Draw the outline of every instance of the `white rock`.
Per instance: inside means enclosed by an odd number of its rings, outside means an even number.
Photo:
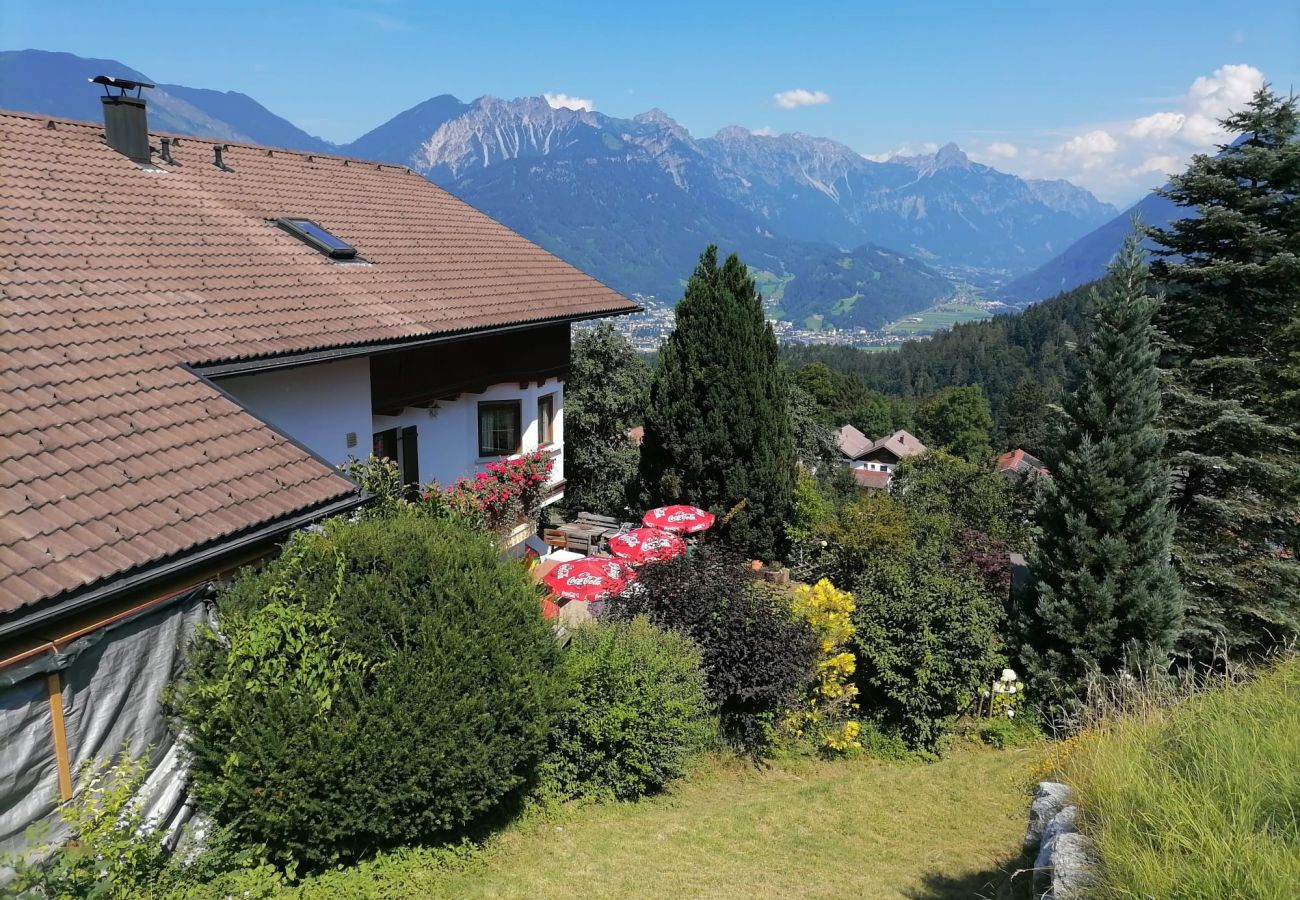
[[[1084,896],[1094,879],[1097,860],[1091,841],[1081,833],[1062,833],[1055,839],[1051,858],[1052,870],[1052,886],[1051,895],[1054,900],[1073,900]]]
[[[1040,848],[1034,863],[1033,882],[1035,896],[1040,896],[1050,888],[1052,879],[1052,855],[1058,838],[1062,835],[1075,833],[1077,829],[1078,807],[1073,805],[1065,807],[1053,817],[1044,829]]]
[[[1070,787],[1062,783],[1045,781],[1037,784],[1029,814],[1029,821],[1024,840],[1026,850],[1035,851],[1040,847],[1047,824],[1064,808],[1072,803],[1073,793]]]

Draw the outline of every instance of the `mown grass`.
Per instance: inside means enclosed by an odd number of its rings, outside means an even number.
[[[1029,766],[1042,752],[966,749],[936,763],[857,761],[789,761],[760,770],[735,759],[713,759],[667,794],[637,803],[568,804],[515,825],[467,860],[451,860],[423,851],[398,854],[306,882],[296,892],[299,897],[615,898],[937,898],[1006,897],[1025,822]]]
[[[1292,660],[1252,683],[1212,689],[1170,708],[1154,706],[1105,723],[1086,734],[1062,765],[1062,775],[1074,786],[1085,815],[1085,828],[1095,840],[1102,862],[1097,896],[1105,898],[1293,898],[1300,895],[1300,662]]]
[[[946,329],[957,323],[981,320],[991,317],[991,312],[974,304],[955,302],[945,302],[902,318],[891,323],[884,328],[887,332],[912,336],[922,336]],[[917,322],[907,321],[912,318],[919,318]]]

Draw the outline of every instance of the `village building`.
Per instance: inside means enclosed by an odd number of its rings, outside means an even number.
[[[165,820],[184,815],[176,751],[159,711],[159,692],[173,676],[189,632],[205,617],[211,582],[266,554],[296,529],[355,508],[367,497],[337,466],[372,452],[395,459],[407,483],[449,482],[497,459],[540,448],[555,458],[550,500],[563,492],[563,411],[572,322],[635,311],[636,305],[402,166],[147,132],[145,102],[134,85],[108,80],[104,124],[0,112],[0,305],[3,309],[0,513],[0,853],[21,848],[29,824],[52,821],[55,801],[71,795],[79,766],[119,752],[151,753],[154,812]]]
[[[839,428],[837,440],[843,462],[850,469],[857,485],[869,490],[883,490],[888,488],[894,471],[902,459],[925,452],[927,448],[919,439],[903,429],[873,441],[850,423]]]
[[[1022,449],[1017,449],[1001,454],[997,459],[995,465],[995,471],[1009,481],[1020,481],[1037,478],[1042,475],[1050,475],[1049,470],[1041,460]]]

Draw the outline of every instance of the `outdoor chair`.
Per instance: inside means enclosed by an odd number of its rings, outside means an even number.
[[[569,549],[569,537],[567,533],[559,529],[548,529],[543,530],[543,539],[544,543],[553,548],[560,550]]]

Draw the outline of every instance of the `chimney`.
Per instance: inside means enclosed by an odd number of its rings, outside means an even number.
[[[147,124],[146,103],[141,94],[143,88],[154,88],[153,84],[102,75],[89,79],[93,83],[103,85],[106,94],[101,99],[104,117],[106,141],[110,147],[137,163],[148,164],[151,159]],[[129,91],[135,91],[135,96],[130,96]],[[111,93],[114,87],[119,93]]]

